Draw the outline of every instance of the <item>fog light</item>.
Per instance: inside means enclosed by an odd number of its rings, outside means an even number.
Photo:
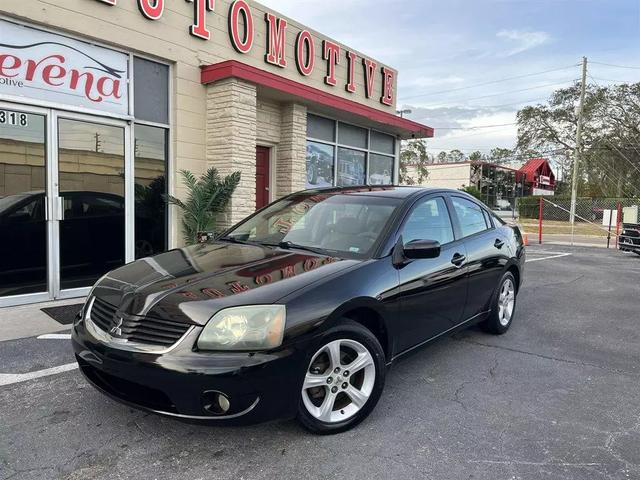
[[[230,407],[230,401],[227,396],[223,393],[215,391],[209,391],[203,393],[203,406],[206,411],[215,415],[224,415],[229,411]]]
[[[218,404],[222,412],[225,413],[229,410],[230,406],[230,403],[227,397],[219,393],[218,398]]]

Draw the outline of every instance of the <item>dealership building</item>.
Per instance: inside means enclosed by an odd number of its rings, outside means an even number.
[[[396,116],[397,70],[252,1],[208,0],[3,0],[0,6],[0,246],[3,252],[0,268],[0,306],[82,296],[101,274],[126,262],[183,245],[178,211],[165,206],[162,194],[185,195],[179,172],[184,169],[200,175],[211,165],[224,175],[240,170],[242,178],[220,226],[232,224],[271,201],[301,189],[333,185],[387,184],[397,182],[400,139],[432,137],[434,129]]]

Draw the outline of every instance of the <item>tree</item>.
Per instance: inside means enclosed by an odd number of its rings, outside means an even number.
[[[508,148],[496,147],[490,151],[488,161],[492,163],[498,164],[502,164],[507,163],[513,160],[514,156],[514,151]]]
[[[429,174],[427,166],[431,161],[431,158],[427,151],[427,146],[426,141],[420,139],[403,142],[401,148],[399,169],[400,183],[406,185],[422,185],[427,179]]]
[[[583,145],[578,183],[579,194],[591,196],[637,196],[640,191],[640,83],[604,87],[587,84],[583,116]],[[519,152],[531,150],[545,152],[543,156],[552,158],[563,172],[562,180],[570,180],[572,163],[575,156],[575,141],[577,125],[577,107],[581,86],[577,82],[574,86],[556,90],[546,105],[527,106],[517,114],[518,130],[518,140],[517,147]]]
[[[184,202],[170,195],[163,196],[168,203],[176,205],[182,210],[182,222],[184,241],[189,245],[198,243],[198,233],[208,233],[214,231],[216,223],[217,216],[224,211],[230,200],[232,195],[240,181],[241,173],[237,171],[221,179],[216,169],[212,166],[198,179],[194,174],[187,170],[180,171],[183,178],[183,182],[187,189],[187,197]]]
[[[477,162],[485,160],[485,156],[479,151],[474,151],[469,155],[468,159],[471,161]]]

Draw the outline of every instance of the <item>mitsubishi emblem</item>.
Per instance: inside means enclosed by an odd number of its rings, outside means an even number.
[[[122,332],[121,328],[123,324],[123,317],[119,317],[117,324],[113,327],[111,328],[109,333],[114,336],[120,337],[122,336]]]

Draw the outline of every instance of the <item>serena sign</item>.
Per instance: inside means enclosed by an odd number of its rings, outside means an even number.
[[[356,94],[358,90],[357,76],[363,80],[363,94],[368,98],[379,98],[380,103],[390,107],[395,104],[394,91],[396,71],[385,66],[380,66],[373,60],[360,57],[355,53],[329,40],[316,42],[309,30],[293,31],[287,20],[272,13],[265,13],[264,20],[256,18],[247,0],[235,0],[230,5],[228,12],[228,32],[231,45],[239,54],[248,54],[253,48],[257,28],[264,29],[266,41],[265,62],[284,69],[294,67],[289,65],[288,56],[292,56],[295,61],[295,67],[301,76],[308,77],[318,68],[326,68],[324,83],[330,87],[343,88],[350,94]],[[216,9],[216,0],[185,0],[193,5],[193,21],[189,28],[189,34],[205,41],[210,40],[213,34],[207,23],[208,14]],[[135,0],[142,15],[152,21],[159,20],[163,14],[167,0]],[[347,82],[340,86],[336,74],[339,67],[345,69]],[[132,1],[130,0],[96,0],[111,6],[116,6],[118,1]],[[295,34],[293,45],[288,44],[287,37]]]
[[[61,36],[0,20],[0,95],[29,98],[120,114],[128,114],[128,55]]]

